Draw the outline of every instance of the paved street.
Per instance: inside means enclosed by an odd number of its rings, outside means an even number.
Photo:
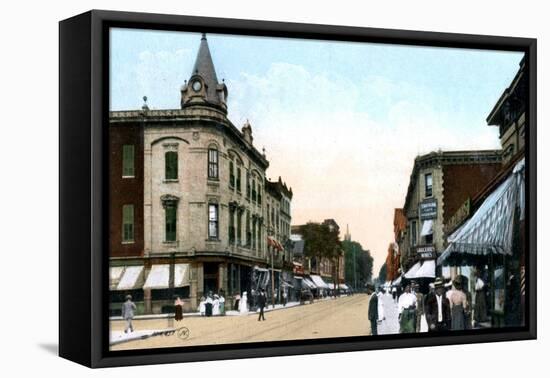
[[[367,318],[369,297],[363,293],[357,295],[321,301],[301,306],[266,313],[266,321],[258,322],[256,313],[247,316],[203,317],[195,317],[185,318],[180,322],[172,321],[170,325],[168,319],[147,319],[133,321],[136,332],[147,330],[160,330],[172,328],[188,327],[190,336],[186,339],[179,338],[177,334],[156,336],[141,340],[130,341],[112,346],[110,350],[118,350],[219,344],[283,340],[370,335],[370,326]],[[121,332],[124,328],[124,322],[119,320],[111,321],[111,332]]]

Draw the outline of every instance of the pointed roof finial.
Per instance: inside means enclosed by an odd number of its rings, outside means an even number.
[[[149,110],[149,108],[147,104],[147,96],[143,96],[144,105],[143,103],[142,108],[142,110]]]
[[[201,33],[201,40],[206,40],[206,33]]]

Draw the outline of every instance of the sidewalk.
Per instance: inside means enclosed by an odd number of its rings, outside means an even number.
[[[164,313],[162,314],[156,314],[140,315],[134,316],[133,320],[161,319],[174,317],[176,315],[173,313]],[[276,304],[274,309],[269,303],[264,310],[264,312],[279,310],[300,306],[300,302],[288,302],[285,307],[281,304]],[[201,314],[198,312],[191,312],[187,313],[183,313],[183,317],[201,317]],[[226,312],[226,316],[241,316],[240,312],[236,310],[230,310]],[[314,303],[319,301],[323,301],[337,299],[340,297],[326,297],[326,298],[315,299]],[[122,316],[113,316],[109,318],[110,321],[123,320]],[[259,309],[254,312],[250,311],[247,314],[255,314],[259,313]],[[306,302],[302,305],[308,305],[310,302]],[[342,295],[341,297],[347,296],[346,295]],[[244,316],[246,314],[241,314]]]

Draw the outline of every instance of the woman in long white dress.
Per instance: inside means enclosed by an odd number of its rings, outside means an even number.
[[[249,310],[248,308],[248,304],[247,293],[245,290],[242,295],[239,304],[239,310],[240,314],[247,314]]]
[[[213,311],[212,315],[215,316],[221,315],[220,314],[220,304],[219,297],[216,293],[214,296],[213,305]]]

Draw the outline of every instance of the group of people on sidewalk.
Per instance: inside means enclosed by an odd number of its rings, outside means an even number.
[[[259,308],[259,315],[258,320],[265,320],[264,310],[267,305],[267,295],[265,289],[261,288],[256,292],[252,291],[250,298],[245,290],[241,296],[237,295],[235,299],[234,308],[238,310],[241,315],[247,315],[251,311],[255,312]]]
[[[419,292],[417,283],[413,282],[405,286],[404,293],[398,298],[398,306],[400,333],[408,333],[421,332],[421,320],[424,315],[428,327],[427,332],[470,329],[472,325],[471,295],[466,289],[460,275],[452,281],[452,285],[447,291],[442,279],[438,277],[430,287],[430,292],[426,295]],[[476,301],[476,321],[483,321],[485,317],[484,295],[479,295]],[[477,284],[481,291],[483,283],[479,278]]]
[[[225,315],[225,298],[222,291],[218,294],[213,294],[213,292],[209,291],[206,297],[202,296],[198,306],[198,310],[201,316],[207,316],[205,317],[216,316],[221,316]]]

